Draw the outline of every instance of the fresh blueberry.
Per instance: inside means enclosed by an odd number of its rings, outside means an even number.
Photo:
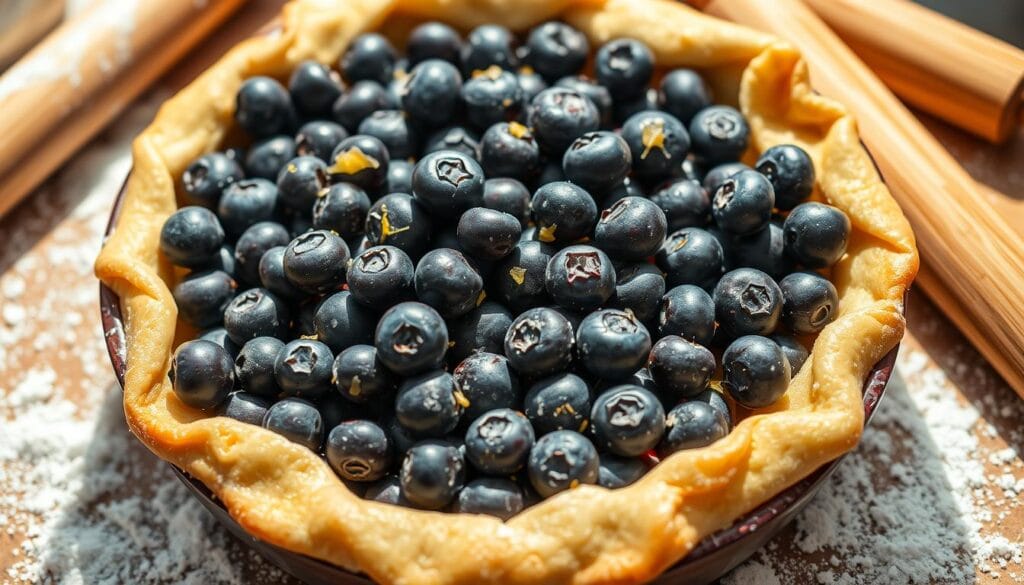
[[[728,346],[722,357],[723,375],[723,388],[736,402],[748,408],[763,408],[774,404],[787,390],[791,377],[791,367],[782,348],[769,338],[755,335],[747,335],[737,339]]]
[[[264,336],[251,339],[244,344],[235,359],[235,376],[241,386],[245,391],[264,398],[273,399],[281,394],[281,389],[277,382],[274,371],[277,358],[285,346],[283,341],[273,337]]]
[[[526,62],[551,84],[562,77],[578,74],[587,60],[590,50],[589,42],[583,33],[562,22],[548,21],[531,30],[526,44],[527,52]]]
[[[467,37],[467,41],[462,49],[462,67],[465,74],[469,75],[478,70],[483,70],[493,65],[506,69],[511,69],[515,67],[518,61],[516,54],[516,40],[514,34],[506,27],[493,24],[488,24],[475,27]]]
[[[664,242],[667,229],[667,221],[664,213],[656,204],[645,198],[627,197],[616,202],[609,208],[602,211],[594,232],[594,244],[616,260],[641,261],[657,253]]]
[[[566,369],[571,362],[574,342],[573,328],[569,320],[557,312],[549,308],[533,308],[519,315],[512,324],[506,335],[504,343],[505,354],[513,368],[522,374],[537,377],[557,372]]]
[[[712,104],[712,94],[710,88],[699,74],[691,69],[675,69],[664,76],[661,82],[662,108],[676,117],[685,124],[689,124],[696,113]]]
[[[641,478],[647,471],[647,466],[641,458],[622,457],[609,453],[600,454],[598,485],[610,489],[618,489],[631,485]]]
[[[232,358],[238,355],[241,347],[229,338],[225,327],[216,327],[204,331],[198,335],[198,339],[210,341],[225,349]]]
[[[290,77],[288,89],[295,108],[299,113],[307,117],[325,117],[330,115],[333,104],[342,93],[344,88],[339,76],[329,68],[315,61],[307,60],[298,64]]]
[[[613,387],[598,396],[593,405],[590,418],[595,442],[603,448],[617,455],[628,457],[640,456],[655,446],[661,439],[665,429],[665,412],[658,398],[651,392],[638,386],[627,384]]]
[[[237,284],[231,276],[218,269],[191,273],[174,287],[173,295],[180,317],[197,328],[203,329],[222,324],[224,311],[235,295]]]
[[[764,229],[768,225],[775,202],[774,192],[770,183],[762,174],[752,170],[742,170],[723,182],[714,194],[712,202],[712,213],[718,228],[732,235],[748,235]]]
[[[386,311],[378,323],[375,334],[375,344],[379,358],[389,369],[402,376],[407,376],[438,368],[441,363],[448,345],[447,327],[439,314],[430,306],[416,302],[404,302],[393,306]]]
[[[638,178],[648,181],[663,180],[673,178],[679,174],[680,165],[686,157],[690,147],[690,138],[684,125],[675,117],[667,113],[654,110],[640,111],[629,117],[622,126],[622,137],[628,145],[632,154],[632,170]]]
[[[372,345],[352,345],[337,355],[333,365],[333,381],[341,396],[353,402],[360,404],[378,400],[390,394],[396,387],[395,381],[392,375],[377,358],[377,351]]]
[[[453,125],[443,128],[432,133],[427,139],[422,152],[423,156],[443,150],[451,150],[456,151],[475,160],[480,160],[480,140],[478,135],[473,131],[462,126]]]
[[[354,258],[348,270],[347,283],[353,298],[368,307],[373,308],[385,307],[398,302],[415,300],[414,275],[414,264],[407,254],[394,246],[373,246]]]
[[[446,319],[458,317],[467,313],[483,301],[483,280],[479,272],[462,253],[452,249],[439,248],[426,253],[417,265],[414,276],[416,294],[420,301],[434,308]]]
[[[711,205],[708,193],[698,182],[687,179],[677,179],[663,186],[651,196],[650,200],[662,210],[666,219],[668,231],[673,232],[686,227],[704,227],[710,219]]]
[[[199,206],[188,206],[177,210],[163,224],[160,236],[160,248],[165,257],[175,265],[193,268],[214,264],[218,258],[225,238],[225,233],[216,215],[207,209]]]
[[[391,193],[411,193],[412,189],[412,173],[414,169],[414,165],[408,161],[402,160],[393,160],[389,162],[389,166],[386,187],[386,192]]]
[[[776,198],[776,207],[781,210],[790,210],[810,196],[813,190],[815,179],[815,170],[809,155],[798,146],[786,144],[774,146],[765,151],[758,160],[755,166],[758,172],[762,173],[772,183]]]
[[[740,112],[730,106],[720,105],[712,105],[697,112],[691,121],[689,127],[693,150],[700,160],[706,164],[712,165],[739,160],[747,148],[750,131],[746,120]]]
[[[532,67],[523,66],[517,74],[517,81],[523,93],[523,100],[525,104],[530,104],[539,93],[548,88],[548,84],[541,75],[535,72]]]
[[[807,268],[812,269],[826,268],[836,263],[846,251],[851,227],[850,220],[844,212],[834,207],[821,203],[811,202],[797,205],[787,217],[783,225],[786,254]]]
[[[384,86],[375,81],[364,80],[357,82],[335,102],[332,108],[332,118],[349,132],[356,132],[361,122],[375,111],[395,108],[399,105]]]
[[[796,376],[810,355],[808,351],[795,337],[785,334],[777,333],[770,336],[770,339],[778,344],[784,352],[791,367],[792,376]]]
[[[661,394],[674,403],[683,398],[692,398],[707,389],[716,368],[715,356],[710,350],[703,346],[675,335],[662,337],[651,349],[647,367]]]
[[[327,185],[328,180],[325,162],[314,156],[300,156],[293,159],[283,167],[277,177],[278,194],[280,203],[286,208],[299,213],[307,213],[317,199],[318,195]]]
[[[725,260],[723,247],[717,238],[705,230],[690,227],[678,230],[669,235],[655,257],[658,267],[665,272],[667,285],[673,287],[685,284],[694,284],[706,289],[712,288],[722,275]]]
[[[594,247],[583,245],[575,245],[564,248],[551,257],[545,272],[545,287],[557,304],[566,308],[579,311],[591,311],[601,306],[614,294],[616,281],[615,270],[608,256],[602,251]]]
[[[243,391],[230,394],[221,406],[221,415],[242,422],[259,426],[261,425],[267,411],[272,403],[265,398]]]
[[[588,314],[576,330],[576,344],[578,357],[584,368],[591,374],[598,378],[621,379],[630,375],[643,365],[651,348],[651,337],[646,328],[630,313],[615,309],[604,309]]]
[[[535,442],[534,430],[526,416],[509,408],[497,408],[483,413],[474,419],[467,431],[465,437],[466,457],[473,466],[482,473],[498,475],[506,475],[514,473],[523,467]]]
[[[334,232],[346,240],[363,235],[365,231],[366,217],[371,205],[370,199],[365,191],[356,186],[349,183],[337,183],[320,192],[312,208],[312,227],[317,230],[326,230]]]
[[[513,408],[518,404],[520,397],[518,378],[510,368],[508,359],[501,355],[480,351],[472,354],[460,363],[453,372],[455,386],[467,403],[464,407],[466,420],[474,420],[485,412],[500,408]]]
[[[704,176],[702,183],[706,191],[713,195],[723,183],[737,173],[744,170],[752,170],[749,166],[741,162],[725,162],[711,168]]]
[[[512,310],[516,312],[547,303],[550,299],[545,286],[545,274],[548,264],[555,252],[554,248],[541,242],[533,241],[520,241],[511,253],[496,266],[493,274],[491,286],[488,290]]]
[[[452,506],[452,511],[457,513],[478,514],[484,514],[507,520],[524,509],[524,496],[522,490],[514,481],[503,478],[486,477],[473,480],[466,484],[459,493]]]
[[[278,193],[276,185],[265,179],[245,179],[231,184],[225,189],[218,205],[218,214],[220,222],[228,236],[232,238],[237,238],[249,227],[259,222],[273,220],[277,206]]]
[[[705,447],[726,436],[729,431],[729,420],[718,410],[706,402],[698,400],[690,400],[677,405],[669,411],[666,417],[664,438],[657,447],[658,456],[663,459],[678,451]]]
[[[358,133],[379,139],[385,146],[391,159],[405,159],[413,157],[417,154],[419,145],[418,131],[412,126],[404,113],[400,110],[378,110],[362,120],[358,128]]]
[[[349,136],[348,132],[340,125],[334,122],[323,120],[316,120],[307,123],[300,128],[295,138],[295,144],[296,154],[300,156],[314,156],[325,162],[329,161],[334,150],[340,142]]]
[[[541,379],[531,386],[526,393],[523,403],[524,413],[538,435],[542,435],[562,429],[584,431],[589,424],[589,417],[591,409],[591,390],[587,383],[577,375],[568,373],[561,373]]]
[[[446,441],[426,440],[416,444],[405,454],[400,471],[401,495],[413,505],[421,509],[438,510],[448,505],[462,488],[465,478],[465,463],[462,455],[457,447]]]
[[[271,221],[262,221],[247,228],[238,239],[234,249],[234,256],[235,274],[244,282],[248,284],[260,284],[259,266],[262,258],[266,252],[275,247],[288,245],[290,239],[288,231],[281,224]]]
[[[182,183],[186,196],[192,203],[210,208],[215,208],[221,196],[223,189],[229,184],[244,178],[244,174],[238,162],[219,152],[214,152],[200,156],[188,166],[182,175]]]
[[[518,219],[510,214],[482,207],[474,207],[464,213],[459,220],[457,230],[458,241],[461,248],[474,257],[483,260],[498,260],[508,255],[518,243],[522,228]]]
[[[462,78],[457,68],[448,62],[437,59],[428,59],[414,66],[404,84],[401,94],[401,105],[408,115],[417,123],[427,127],[437,128],[449,124],[454,118],[460,104],[460,94],[462,87]]]
[[[472,126],[482,130],[500,122],[507,122],[517,118],[523,107],[522,91],[514,74],[494,65],[486,69],[473,72],[471,77],[461,87],[461,98],[465,108],[466,118]]]
[[[340,291],[325,297],[315,309],[314,320],[314,328],[318,340],[328,345],[334,353],[340,353],[347,348],[359,344],[372,343],[377,320],[373,311],[358,303],[349,291]]]
[[[196,340],[182,343],[173,354],[170,376],[174,393],[183,403],[191,407],[203,410],[213,409],[223,402],[234,387],[234,368],[231,357],[225,349],[213,342],[204,340]]]
[[[565,152],[563,159],[563,170],[567,179],[593,193],[606,193],[625,179],[631,168],[631,157],[630,148],[622,138],[613,132],[600,131],[586,133],[575,140]]]
[[[532,131],[527,127],[517,122],[503,122],[491,126],[484,134],[480,144],[480,160],[487,177],[493,180],[498,177],[506,177],[526,182],[531,182],[540,170],[540,151]]]
[[[589,234],[593,228],[597,219],[598,212],[596,204],[588,192],[576,185],[566,182],[554,182],[543,185],[535,192],[531,202],[533,217],[539,227],[539,240],[546,242],[571,242]]]
[[[349,137],[339,143],[331,157],[331,163],[327,170],[333,182],[347,182],[368,190],[376,190],[386,183],[390,157],[386,147],[380,140],[371,136],[358,134]]]
[[[716,310],[716,318],[721,328],[721,332],[728,338],[734,338],[746,335],[768,335],[776,328],[782,314],[783,296],[778,284],[768,275],[761,271],[749,268],[741,268],[725,273],[715,288],[713,294]]]
[[[236,96],[235,120],[247,133],[256,138],[262,138],[282,133],[289,133],[297,118],[288,91],[276,80],[263,76],[253,76],[244,81]]]
[[[236,296],[229,304],[224,313],[224,325],[232,341],[239,345],[243,345],[249,340],[257,337],[266,336],[281,338],[287,336],[290,322],[288,305],[276,295],[263,288],[252,288]]]
[[[367,214],[365,232],[371,245],[390,245],[402,250],[412,258],[417,259],[427,251],[433,229],[430,216],[424,208],[413,196],[405,193],[392,193],[381,198],[374,203]]]
[[[318,452],[323,442],[324,428],[322,416],[314,404],[299,398],[287,398],[277,402],[268,409],[263,421],[263,427],[276,433],[293,442],[306,447],[313,451]]]
[[[365,80],[374,81],[383,85],[387,84],[392,78],[393,71],[398,57],[394,48],[385,37],[377,33],[364,33],[355,38],[345,52],[340,61],[339,66],[341,72],[350,83],[354,83]]]
[[[600,113],[596,105],[588,98],[577,91],[561,87],[553,87],[543,91],[533,99],[528,109],[528,122],[542,152],[551,157],[561,157],[567,148],[578,138],[589,132],[598,130],[600,123]]]
[[[413,193],[416,199],[435,215],[445,217],[455,217],[470,208],[481,205],[483,199],[484,173],[479,164],[472,158],[456,151],[442,150],[425,155],[415,166],[412,178]]]
[[[645,262],[616,266],[617,281],[614,295],[610,302],[611,307],[631,312],[639,322],[650,324],[658,314],[666,288],[665,280],[659,269],[653,265]]]
[[[462,47],[462,40],[459,34],[451,27],[441,22],[431,21],[422,24],[413,29],[408,38],[406,51],[410,66],[414,67],[418,64],[427,60],[434,59],[442,60],[454,65],[460,63]]]
[[[290,136],[281,135],[266,138],[254,143],[246,154],[245,165],[246,174],[249,179],[265,179],[269,181],[275,181],[280,171],[288,161],[296,157],[296,145],[294,139]]]
[[[344,282],[347,263],[349,259],[349,251],[346,243],[340,236],[333,232],[325,230],[314,230],[301,235],[288,244],[283,259],[284,272],[290,282],[301,289],[313,293],[323,293],[336,289]]]
[[[456,363],[464,360],[476,351],[494,353],[503,353],[504,338],[513,320],[513,316],[506,308],[495,302],[486,301],[478,307],[449,324],[450,346],[448,357],[450,361]]]
[[[288,342],[279,353],[274,365],[274,374],[278,385],[285,395],[314,399],[318,399],[328,392],[331,387],[332,369],[334,357],[326,344],[313,340],[302,339]]]
[[[711,296],[703,289],[694,285],[680,285],[669,290],[662,299],[661,311],[659,317],[659,336],[676,335],[704,346],[709,346],[713,341],[717,325],[715,319],[715,305]]]
[[[793,260],[785,254],[783,221],[772,219],[766,228],[751,235],[731,238],[728,253],[730,265],[734,267],[746,267],[755,268],[764,272],[777,280],[793,270]]]
[[[543,497],[550,497],[560,492],[574,488],[581,484],[596,484],[599,472],[599,456],[593,444],[578,432],[567,430],[559,430],[548,434],[540,438],[531,450],[527,465],[530,482],[536,491]]]
[[[340,477],[346,480],[360,482],[371,482],[381,479],[386,475],[392,464],[392,452],[388,436],[382,428],[373,422],[365,420],[355,420],[342,423],[332,428],[327,437],[325,448],[325,455],[330,466]]]
[[[728,423],[728,428],[732,427],[733,423],[729,405],[721,392],[709,388],[692,398],[691,400],[705,402],[721,413]]]
[[[645,90],[652,77],[654,66],[654,58],[650,49],[643,43],[633,39],[623,38],[613,40],[603,45],[598,49],[595,60],[595,69],[597,78],[600,84],[607,87],[613,98],[619,100],[627,100],[641,95]]]
[[[608,88],[597,83],[585,75],[574,75],[560,78],[554,86],[573,90],[589,98],[599,110],[601,126],[606,127],[611,126],[613,107],[613,100]]]
[[[521,182],[512,178],[500,177],[485,180],[483,203],[484,207],[509,214],[516,218],[522,227],[526,227],[530,217],[531,193]]]
[[[835,286],[827,279],[814,272],[796,272],[786,276],[778,283],[782,293],[783,302],[782,323],[792,332],[799,335],[813,334],[819,332],[836,318],[838,311],[839,298]]]

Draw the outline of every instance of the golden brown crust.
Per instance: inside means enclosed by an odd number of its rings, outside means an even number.
[[[868,371],[903,335],[902,299],[918,268],[912,231],[857,139],[855,123],[839,104],[811,92],[799,53],[774,38],[708,17],[677,3],[660,0],[295,0],[284,9],[282,31],[241,43],[187,88],[164,104],[154,122],[134,141],[134,167],[118,224],[96,263],[97,275],[120,295],[126,318],[128,362],[124,391],[125,414],[133,431],[152,451],[206,483],[247,531],[273,544],[363,572],[383,583],[423,584],[538,583],[633,583],[648,580],[687,554],[703,536],[721,528],[856,444],[864,423],[860,391]],[[785,141],[800,144],[812,155],[819,173],[818,196],[847,211],[855,227],[848,253],[832,274],[842,299],[840,317],[817,337],[809,360],[778,405],[744,419],[728,437],[707,448],[676,453],[630,488],[613,491],[590,485],[558,495],[503,523],[490,517],[417,511],[363,500],[350,493],[318,456],[270,432],[225,418],[207,418],[177,401],[166,376],[175,335],[176,311],[168,286],[175,274],[158,253],[159,227],[176,206],[175,180],[194,157],[222,146],[230,127],[234,95],[243,79],[256,73],[283,78],[303,58],[334,63],[349,40],[361,31],[402,22],[401,15],[446,20],[462,28],[495,21],[520,29],[557,16],[584,30],[595,45],[617,36],[637,37],[650,45],[662,67],[692,66],[705,72],[721,98],[733,98],[751,122],[754,152]]]

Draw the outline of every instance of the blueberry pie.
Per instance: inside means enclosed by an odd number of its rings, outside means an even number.
[[[798,52],[775,39],[661,0],[294,0],[284,9],[279,30],[241,43],[164,106],[134,144],[134,166],[116,225],[97,262],[97,275],[121,297],[128,338],[123,406],[131,429],[153,452],[205,484],[246,531],[264,541],[391,584],[635,583],[652,579],[715,532],[855,445],[864,426],[861,387],[872,366],[898,343],[904,331],[902,300],[919,262],[912,232],[858,140],[855,123],[842,106],[813,92]]]

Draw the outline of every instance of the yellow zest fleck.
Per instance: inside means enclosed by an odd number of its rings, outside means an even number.
[[[320,189],[317,193],[317,197],[320,198],[326,197],[329,192],[330,192],[330,188],[329,187],[325,187]]]
[[[554,416],[561,416],[562,414],[567,412],[572,415],[574,415],[577,413],[570,403],[563,403],[554,409]]]
[[[514,266],[509,271],[509,275],[516,284],[517,286],[521,286],[524,282],[527,271],[524,267]]]
[[[514,101],[510,98],[505,98],[502,102],[503,107],[507,108],[512,106]]]
[[[447,345],[447,346],[449,349],[454,347],[456,346],[456,342],[454,341],[449,341]]]
[[[520,123],[514,121],[509,123],[508,128],[509,134],[518,139],[522,139],[526,135],[529,130],[526,126]]]
[[[300,338],[304,340],[318,340],[318,338],[317,334],[313,334],[311,335],[301,335]]]
[[[468,408],[471,404],[467,397],[459,390],[454,390],[453,394],[457,403],[463,408]]]
[[[365,169],[378,169],[381,163],[376,159],[363,152],[359,147],[351,147],[335,157],[332,165],[327,171],[333,174],[342,174],[353,175]]]
[[[485,77],[491,80],[497,80],[503,72],[502,68],[496,65],[491,65],[485,69],[479,70],[474,70],[472,73],[472,78],[477,79],[475,78]]]
[[[361,393],[361,381],[357,375],[353,377],[349,390],[349,394],[352,396],[359,396]]]
[[[531,66],[527,65],[524,65],[519,68],[519,72],[524,75],[532,75],[536,72],[535,71]]]
[[[688,242],[688,236],[684,235],[680,237],[678,242],[672,247],[672,252],[675,252],[686,246]]]
[[[538,233],[538,240],[544,242],[551,242],[555,241],[555,233],[557,229],[557,224],[553,224],[549,226],[543,226],[539,228]]]
[[[486,291],[482,290],[481,291],[478,296],[476,302],[476,306],[478,307],[483,303],[486,298]]]
[[[664,122],[661,118],[649,121],[645,124],[642,129],[641,141],[644,147],[640,158],[645,160],[653,148],[659,148],[666,158],[670,158],[670,154],[666,151],[664,143],[665,139]]]
[[[395,68],[393,72],[393,78],[396,80],[402,81],[406,79],[409,75],[407,71],[403,69],[399,68]]]
[[[583,433],[586,429],[588,427],[589,421],[585,418],[581,423],[579,427],[578,432]]]
[[[570,484],[570,489],[575,489],[579,487],[580,483],[578,479],[573,479]]]
[[[296,173],[298,170],[297,166],[293,163],[289,163],[287,167],[288,172],[291,173]]]
[[[388,209],[386,204],[381,206],[380,219],[380,224],[381,234],[380,241],[382,243],[390,236],[409,230],[410,226],[398,228],[393,227],[390,221]]]

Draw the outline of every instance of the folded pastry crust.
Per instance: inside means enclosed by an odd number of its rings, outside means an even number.
[[[153,452],[205,483],[248,532],[270,543],[363,573],[382,583],[451,584],[633,583],[648,580],[686,555],[702,539],[856,445],[863,427],[862,386],[871,367],[898,343],[905,329],[902,299],[919,267],[913,233],[858,139],[855,122],[840,104],[814,93],[798,51],[773,37],[708,17],[679,3],[657,0],[296,0],[284,7],[280,30],[242,42],[161,108],[154,121],[133,143],[134,163],[120,217],[96,264],[96,274],[120,296],[128,340],[123,404],[130,428]],[[748,413],[728,436],[709,447],[673,454],[631,487],[613,491],[585,485],[539,503],[504,523],[492,517],[419,511],[364,500],[348,491],[325,462],[311,452],[269,431],[222,417],[209,417],[178,402],[167,377],[178,317],[169,286],[178,276],[157,250],[162,223],[176,208],[176,182],[193,158],[221,147],[233,133],[234,95],[244,79],[259,74],[283,79],[305,58],[334,64],[353,36],[376,28],[399,35],[417,20],[439,19],[463,29],[493,21],[521,31],[550,18],[561,18],[584,32],[594,46],[623,35],[643,40],[654,52],[660,69],[684,66],[700,69],[720,99],[740,106],[753,128],[750,157],[777,143],[796,143],[811,153],[819,175],[815,196],[845,210],[854,225],[847,256],[833,270],[832,277],[841,297],[841,315],[814,340],[811,358],[792,382],[785,398],[769,409]]]

